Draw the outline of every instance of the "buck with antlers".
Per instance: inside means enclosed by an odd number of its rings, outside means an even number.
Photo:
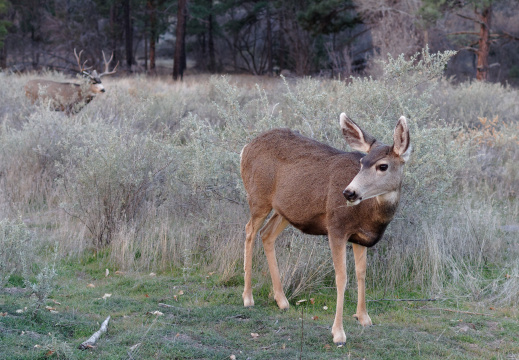
[[[305,233],[316,235],[327,235],[331,251],[337,287],[337,303],[335,319],[332,328],[333,341],[338,345],[346,343],[346,336],[343,326],[343,311],[344,295],[347,281],[346,266],[346,243],[352,242],[358,286],[358,302],[355,316],[363,327],[372,324],[365,305],[365,282],[367,247],[373,246],[381,239],[386,228],[392,219],[399,203],[404,165],[411,153],[409,129],[405,117],[399,119],[393,134],[394,142],[392,146],[383,145],[342,113],[340,117],[340,124],[345,141],[357,152],[345,152],[305,137],[288,129],[275,129],[261,134],[243,148],[241,156],[241,174],[247,194],[251,216],[246,228],[243,301],[246,307],[254,305],[251,280],[253,243],[257,233],[272,210],[272,215],[260,232],[272,280],[275,300],[280,309],[287,309],[289,304],[283,290],[277,263],[274,244],[277,237],[289,223]]]
[[[101,77],[108,75],[114,74],[119,63],[110,71],[109,66],[113,59],[113,52],[108,62],[103,51],[102,53],[105,66],[105,71],[99,75],[96,70],[89,72],[92,67],[85,68],[88,59],[81,63],[82,49],[78,55],[75,48],[74,53],[79,69],[79,73],[89,82],[86,84],[81,84],[66,82],[58,82],[47,80],[37,79],[29,81],[25,86],[26,96],[30,99],[33,104],[37,101],[45,103],[50,103],[50,107],[57,111],[63,111],[69,115],[79,112],[82,108],[92,100],[96,94],[106,91],[101,81]]]

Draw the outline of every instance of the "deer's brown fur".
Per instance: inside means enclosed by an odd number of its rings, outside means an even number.
[[[261,134],[244,147],[241,157],[241,173],[248,198],[251,217],[246,227],[245,258],[244,265],[245,273],[244,306],[254,305],[251,282],[252,244],[258,231],[272,210],[273,214],[261,231],[261,235],[273,283],[275,300],[280,308],[286,309],[289,305],[282,288],[274,247],[275,238],[289,223],[307,234],[328,235],[336,274],[337,292],[337,311],[332,331],[334,342],[340,344],[346,341],[342,323],[342,312],[346,282],[346,243],[352,241],[358,282],[358,300],[356,317],[363,326],[372,325],[365,306],[366,249],[379,241],[397,209],[403,175],[403,166],[410,154],[410,142],[406,119],[401,117],[395,129],[393,146],[382,145],[342,113],[340,121],[344,137],[352,148],[369,153],[345,152],[308,138],[287,129],[277,129]]]
[[[57,111],[62,111],[69,115],[76,113],[92,100],[96,94],[106,91],[101,81],[101,77],[115,73],[118,63],[110,72],[109,66],[113,58],[113,54],[107,62],[104,52],[102,52],[105,66],[105,71],[99,75],[96,70],[89,72],[89,68],[84,67],[88,61],[81,62],[81,56],[83,49],[78,55],[75,48],[74,53],[79,69],[79,73],[83,75],[88,84],[81,84],[66,82],[58,82],[47,80],[37,79],[28,81],[25,87],[26,97],[33,103],[40,102],[48,105],[53,109]]]
[[[71,114],[78,112],[82,107],[90,102],[94,97],[97,94],[105,91],[101,84],[90,84],[85,86],[80,84],[65,82],[57,82],[49,80],[37,79],[28,81],[25,87],[25,92],[27,97],[33,104],[39,101],[45,103],[49,102],[52,110],[61,111]]]

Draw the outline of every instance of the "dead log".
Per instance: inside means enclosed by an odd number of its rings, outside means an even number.
[[[95,344],[102,334],[107,331],[108,323],[110,319],[109,315],[102,324],[99,330],[92,335],[89,339],[79,345],[78,349],[84,350],[89,348],[93,348]]]

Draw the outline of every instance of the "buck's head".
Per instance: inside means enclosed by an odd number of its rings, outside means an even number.
[[[113,58],[113,53],[107,62],[104,52],[102,50],[104,65],[105,63],[105,71],[99,75],[96,70],[88,71],[93,67],[85,67],[88,60],[85,60],[82,65],[80,58],[82,54],[83,50],[81,50],[78,55],[75,48],[74,50],[74,54],[76,58],[79,69],[82,76],[89,81],[90,85],[90,90],[92,94],[96,94],[101,93],[106,91],[101,81],[101,77],[108,75],[114,74],[119,63],[117,63],[113,70],[109,71],[109,66]]]
[[[96,70],[93,70],[90,74],[87,70],[82,72],[83,77],[89,81],[90,85],[90,91],[94,94],[105,92],[105,89],[101,81],[101,79]]]
[[[411,151],[409,131],[405,116],[400,117],[395,128],[393,137],[394,141],[392,146],[385,145],[379,142],[373,137],[365,132],[356,124],[343,113],[340,116],[340,123],[344,137],[350,146],[355,150],[368,153],[360,159],[360,171],[345,189],[343,193],[349,205],[356,205],[364,200],[378,196],[383,196],[387,199],[394,202],[398,201],[403,175],[403,165],[408,161]]]

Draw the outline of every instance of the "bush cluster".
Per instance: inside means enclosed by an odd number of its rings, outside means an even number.
[[[232,283],[241,277],[244,230],[249,212],[239,170],[241,148],[261,132],[275,127],[288,127],[338,148],[348,150],[337,123],[342,111],[379,140],[391,145],[394,127],[401,114],[409,118],[413,153],[407,166],[400,211],[386,232],[385,240],[369,252],[368,277],[376,291],[398,291],[402,286],[435,295],[458,288],[477,295],[499,296],[513,303],[517,297],[500,294],[515,288],[511,281],[504,284],[497,266],[510,275],[518,270],[512,259],[519,254],[518,240],[503,230],[503,226],[516,224],[519,213],[517,195],[519,154],[517,144],[517,90],[500,85],[478,83],[453,85],[440,77],[453,52],[430,54],[426,49],[412,58],[390,58],[383,66],[383,75],[377,78],[351,78],[344,81],[320,79],[270,79],[241,76],[198,77],[179,83],[141,77],[107,80],[107,93],[96,98],[77,115],[70,117],[30,105],[23,99],[23,86],[28,76],[4,75],[0,93],[6,95],[2,116],[0,155],[0,217],[12,219],[22,213],[52,229],[45,235],[59,242],[62,254],[80,255],[83,250],[108,248],[114,267],[138,269],[171,269],[218,271],[223,283]],[[326,241],[287,229],[278,240],[278,255],[285,287],[293,296],[334,280]],[[260,286],[269,280],[259,274],[268,271],[259,240],[255,249],[254,268]],[[353,258],[348,255],[349,276],[354,279]],[[14,89],[9,96],[5,83]]]

